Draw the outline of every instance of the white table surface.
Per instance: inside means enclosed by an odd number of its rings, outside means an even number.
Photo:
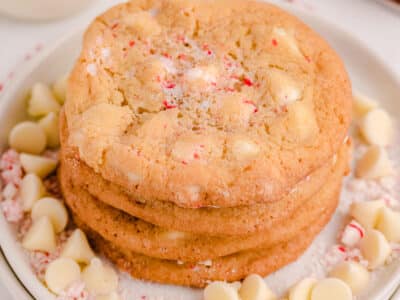
[[[282,3],[294,5],[324,18],[356,36],[360,40],[370,47],[373,52],[377,55],[400,76],[400,14],[385,7],[372,0],[269,0],[278,4]],[[77,16],[59,21],[34,23],[13,20],[1,15],[0,16],[0,98],[2,91],[12,84],[12,78],[24,64],[28,60],[40,51],[40,49],[51,43],[59,37],[87,23],[95,16],[110,6],[121,1],[117,0],[98,0],[97,4],[86,11]],[[10,294],[5,286],[0,283],[0,300],[12,300]],[[396,300],[400,300],[400,296]]]

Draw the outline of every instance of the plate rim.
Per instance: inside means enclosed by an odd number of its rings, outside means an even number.
[[[7,110],[12,104],[12,100],[17,92],[23,81],[27,79],[29,75],[55,51],[64,43],[78,35],[82,35],[86,27],[82,25],[72,27],[69,33],[60,38],[55,40],[30,61],[22,67],[15,77],[13,83],[5,87],[0,97],[0,119],[7,114]],[[336,25],[322,16],[313,14],[302,9],[284,3],[276,4],[273,4],[293,14],[300,19],[313,19],[314,23],[319,23],[326,27],[328,27],[347,39],[352,41],[356,46],[363,49],[370,57],[374,59],[375,63],[379,64],[387,75],[393,79],[396,85],[400,86],[400,75],[392,68],[374,51],[364,42],[359,39],[356,35],[351,33]],[[7,264],[9,274],[7,275],[2,272],[0,277],[4,283],[10,283],[15,287],[19,286],[30,294],[32,299],[34,298],[19,274],[15,270],[15,264],[7,255],[13,255],[3,248],[4,238],[0,239],[0,260],[4,260]],[[385,285],[386,293],[383,293],[382,297],[389,295],[391,289],[393,292],[398,286],[400,278],[400,266],[394,273],[389,284]],[[4,222],[9,226],[2,213],[1,208],[0,222]],[[42,283],[41,287],[47,290]],[[11,231],[8,227],[5,231]],[[17,245],[18,244],[13,241],[11,242]],[[395,282],[396,278],[397,284]]]

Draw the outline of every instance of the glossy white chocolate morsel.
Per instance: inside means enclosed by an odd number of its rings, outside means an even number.
[[[46,192],[46,190],[41,179],[37,175],[32,173],[27,173],[24,177],[21,182],[19,193],[23,208],[24,211],[30,211],[32,208],[35,202],[44,196]]]
[[[81,229],[75,229],[71,236],[70,236],[65,244],[61,253],[61,257],[67,257],[73,259],[77,262],[88,264],[95,255],[89,244],[89,243],[85,234]]]
[[[393,210],[387,207],[384,207],[380,212],[376,226],[376,229],[383,233],[387,240],[391,242],[398,243],[400,242],[400,212],[396,211]]]
[[[272,292],[266,284],[262,277],[256,274],[253,274],[246,277],[241,286],[239,290],[239,295],[241,300],[273,300],[277,299],[276,295]]]
[[[353,111],[355,116],[357,117],[361,117],[363,116],[371,110],[376,108],[378,107],[378,103],[374,100],[364,95],[357,91],[353,92]]]
[[[302,91],[297,82],[297,81],[287,75],[286,72],[276,69],[271,69],[268,76],[268,82],[273,97],[276,103],[280,105],[285,105],[290,104],[296,101],[301,99],[302,95]]]
[[[383,234],[377,230],[373,229],[368,229],[366,233],[365,237],[361,240],[360,247],[361,252],[363,256],[368,262],[368,269],[375,269],[383,265],[391,252],[391,248],[388,242]]]
[[[113,292],[117,290],[118,284],[118,278],[117,274],[114,269],[109,266],[105,265],[99,258],[94,257],[91,260],[89,265],[83,270],[82,274],[82,278],[88,291],[95,295],[100,294],[108,294]]]
[[[239,291],[239,290],[241,286],[241,282],[238,281],[230,283],[230,285],[238,291]]]
[[[55,148],[59,146],[60,145],[59,132],[59,118],[57,113],[51,112],[41,119],[40,119],[38,123],[41,128],[42,128],[46,135],[47,145],[48,147]]]
[[[354,294],[358,294],[367,288],[370,277],[370,275],[368,271],[365,267],[358,263],[353,261],[345,261],[334,267],[334,269],[328,274],[332,277],[338,278],[348,284]]]
[[[204,300],[240,300],[237,290],[229,284],[225,282],[214,282],[210,284],[204,289]]]
[[[250,140],[242,138],[235,138],[233,141],[232,147],[232,151],[235,157],[240,160],[244,159],[248,159],[253,157],[257,155],[260,151],[260,147],[254,142]]]
[[[350,288],[346,283],[339,279],[335,278],[327,278],[318,282],[313,289],[311,295],[311,300],[353,300],[352,292]]]
[[[393,170],[391,161],[389,160],[388,155],[386,151],[383,147],[377,146],[370,146],[361,158],[357,161],[356,170],[356,177],[368,179],[378,179],[384,177],[389,176],[393,174]]]
[[[73,260],[69,258],[58,258],[49,264],[46,270],[45,275],[45,282],[48,288],[53,292],[58,295],[70,285],[76,281],[80,280],[81,274],[80,268],[78,264]]]
[[[31,96],[28,103],[28,112],[30,116],[36,117],[40,117],[45,115],[51,112],[55,112],[58,113],[61,107],[53,95],[49,87],[42,83],[36,83],[32,89]]]
[[[369,200],[371,201],[355,202],[351,204],[350,211],[350,215],[357,221],[366,229],[370,228],[374,228],[377,222],[380,211],[385,205],[382,200]]]
[[[33,251],[38,251],[53,252],[56,248],[56,239],[54,229],[52,223],[48,217],[42,217],[34,222],[33,224],[25,235],[22,241],[22,245],[25,249]]]
[[[55,81],[52,88],[54,96],[59,103],[62,104],[65,102],[67,89],[69,74],[65,74]]]
[[[40,154],[45,149],[46,145],[46,136],[44,130],[37,123],[29,121],[24,121],[14,126],[9,135],[9,139],[8,140],[10,147],[14,149],[19,152],[25,152],[33,154]]]
[[[318,281],[314,278],[304,278],[297,283],[292,287],[290,288],[289,293],[289,300],[309,300],[311,296],[311,293],[313,288],[317,282]]]
[[[56,160],[41,156],[33,155],[25,153],[21,153],[20,157],[20,161],[23,168],[26,173],[33,173],[37,175],[42,178],[46,177],[48,175],[55,170],[57,166],[57,162]]]
[[[352,247],[356,246],[363,237],[365,234],[365,230],[361,224],[354,220],[352,220],[344,229],[340,240],[344,245],[348,247]]]
[[[362,135],[366,141],[371,145],[386,146],[390,144],[393,140],[394,132],[392,121],[388,113],[382,109],[371,109],[367,114],[360,119],[359,124],[359,128]]]
[[[65,206],[60,200],[53,198],[49,197],[45,197],[38,200],[34,205],[31,212],[31,219],[36,220],[43,216],[47,216],[51,221],[54,227],[55,232],[59,233],[64,230],[68,222],[68,213]]]

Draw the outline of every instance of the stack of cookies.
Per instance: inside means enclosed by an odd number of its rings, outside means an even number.
[[[348,77],[341,61],[323,39],[296,18],[269,4],[242,0],[135,0],[112,8],[93,22],[84,36],[82,52],[70,76],[66,102],[61,116],[61,166],[59,174],[66,202],[76,223],[88,234],[94,247],[134,277],[158,282],[201,287],[211,280],[236,281],[251,273],[266,275],[297,259],[331,218],[339,199],[342,178],[348,168],[349,144],[346,137],[351,115],[351,90]]]

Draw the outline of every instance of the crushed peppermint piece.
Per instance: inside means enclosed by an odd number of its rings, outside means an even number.
[[[1,207],[3,211],[3,213],[7,221],[11,223],[17,223],[21,221],[23,217],[23,210],[21,205],[19,201],[14,200],[10,199],[7,199],[1,203]]]
[[[364,237],[365,231],[363,227],[357,222],[353,220],[345,227],[341,237],[341,242],[345,245],[349,247],[353,247],[358,244],[360,240]]]
[[[3,199],[15,199],[16,195],[18,194],[18,190],[14,183],[8,183],[3,189],[2,193]]]
[[[274,46],[278,46],[278,43],[276,39],[272,39],[272,45]]]
[[[165,100],[162,102],[166,110],[167,109],[172,109],[177,107],[177,105],[171,104],[167,102],[169,101]]]
[[[249,100],[244,100],[243,103],[251,105],[254,107],[253,111],[254,113],[258,112],[258,109],[256,105],[253,101]]]
[[[136,43],[134,43],[136,42],[132,40],[130,41],[129,42],[129,47],[134,47]]]
[[[14,165],[18,164],[19,165],[20,164],[19,159],[19,155],[15,150],[11,149],[8,150],[2,154],[0,161],[0,170],[7,170],[11,169]]]
[[[92,76],[96,76],[97,74],[97,69],[96,64],[92,63],[90,64],[88,64],[86,69],[88,73]]]
[[[60,293],[60,295],[55,299],[58,300],[88,300],[95,299],[95,298],[91,296],[87,290],[85,290],[85,283],[81,281],[77,281],[73,283],[69,286],[69,287]]]
[[[252,81],[250,81],[252,80],[246,77],[245,76],[242,80],[245,85],[250,87],[254,85]]]

